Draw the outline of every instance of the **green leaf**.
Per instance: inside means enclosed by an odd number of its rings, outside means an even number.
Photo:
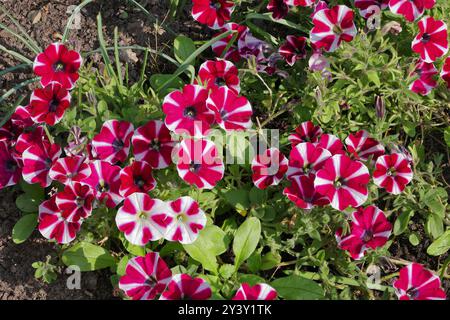
[[[381,82],[378,75],[377,71],[373,70],[371,70],[367,72],[367,76],[368,80],[375,84],[378,88],[379,87],[381,86]]]
[[[13,228],[12,233],[12,238],[14,243],[18,244],[22,243],[27,240],[32,233],[36,227],[38,223],[38,215],[36,214],[28,214],[19,219]]]
[[[264,204],[267,200],[267,192],[268,191],[259,189],[259,188],[254,187],[250,190],[249,194],[249,198],[250,202],[254,205],[259,205]]]
[[[408,212],[403,212],[399,215],[394,224],[394,235],[399,235],[403,233],[407,228],[411,217],[413,216],[414,212],[412,211],[406,211]]]
[[[413,246],[417,246],[420,242],[420,238],[418,234],[414,232],[409,235],[409,241]]]
[[[427,253],[432,256],[438,256],[446,253],[450,248],[450,230],[447,230],[447,231],[434,241],[427,249]]]
[[[450,127],[447,127],[444,131],[444,139],[448,147],[449,146],[450,148]]]
[[[159,92],[159,96],[163,96],[167,93],[174,90],[183,88],[184,83],[182,79],[178,77],[173,77],[173,75],[169,74],[155,74],[150,77],[150,84],[152,88],[156,90],[164,84],[165,84],[164,89]]]
[[[431,235],[433,239],[436,239],[443,234],[444,230],[443,222],[442,218],[435,214],[431,213],[428,217],[426,223],[426,228],[427,232]]]
[[[261,266],[261,270],[269,270],[275,268],[281,261],[281,257],[279,254],[271,252],[269,252],[263,256],[261,261],[262,265]]]
[[[279,296],[287,300],[316,300],[324,298],[324,292],[322,288],[315,281],[307,279],[297,275],[292,275],[287,277],[276,279],[270,284],[276,289]]]
[[[259,283],[265,283],[266,281],[265,279],[259,276],[252,274],[245,274],[239,273],[238,276],[238,281],[241,283],[247,283],[251,286],[253,286]]]
[[[196,47],[194,41],[188,37],[187,37],[183,35],[180,35],[175,38],[174,43],[174,54],[176,59],[181,63],[182,63],[189,58],[188,57],[194,53],[196,49]]]
[[[261,235],[261,225],[260,220],[254,217],[250,217],[239,227],[235,234],[235,237],[233,243],[233,251],[235,255],[235,269],[237,270],[240,266],[255,250],[259,242]]]
[[[422,200],[429,209],[435,214],[442,218],[444,218],[446,209],[442,199],[446,199],[447,197],[447,193],[445,189],[441,188],[436,188],[434,189],[430,189],[424,196]]]
[[[416,133],[416,124],[410,121],[404,121],[403,124],[403,128],[406,134],[411,137],[415,137]]]
[[[44,200],[45,196],[45,190],[38,184],[29,184],[22,180],[21,179],[20,186],[21,188],[26,194],[35,199],[42,200]]]
[[[221,266],[219,270],[219,274],[225,279],[230,279],[234,272],[234,266],[230,264],[225,264]]]
[[[41,199],[36,199],[31,197],[27,194],[22,194],[21,196],[20,194],[16,200],[16,205],[19,210],[23,212],[30,213],[37,212],[39,206],[41,202]]]
[[[226,235],[224,231],[218,227],[214,225],[210,225],[201,230],[198,238],[194,243],[183,246],[187,253],[195,260],[202,264],[203,268],[216,274],[217,274],[218,270],[218,266],[216,256],[217,256],[225,252],[227,248],[225,241],[225,237]]]
[[[124,247],[128,252],[136,256],[145,256],[146,252],[145,250],[145,246],[140,246],[131,244],[124,236],[123,233],[120,233],[119,238],[121,240]]]
[[[129,260],[129,257],[124,255],[117,265],[117,267],[116,271],[117,275],[122,276],[125,274],[126,267]]]
[[[107,250],[99,246],[86,242],[81,242],[76,244],[72,247],[64,251],[62,255],[62,259],[63,263],[67,266],[75,265],[79,267],[81,271],[91,271],[111,267],[115,265],[115,260]]]
[[[227,202],[238,210],[243,211],[243,210],[247,210],[250,206],[249,195],[248,191],[241,189],[239,190],[229,190],[224,193],[224,197]]]

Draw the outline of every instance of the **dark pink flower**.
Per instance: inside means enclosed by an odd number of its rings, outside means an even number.
[[[27,109],[33,121],[37,123],[45,123],[52,126],[59,122],[62,118],[65,112],[70,106],[71,97],[68,91],[58,83],[52,82],[43,88],[39,88],[34,90],[30,98],[30,103]]]
[[[289,156],[289,168],[287,172],[288,178],[298,175],[305,175],[314,176],[317,170],[321,169],[325,161],[332,156],[329,151],[309,142],[304,142],[298,144],[294,147],[292,149]]]
[[[443,56],[448,52],[449,48],[448,41],[447,26],[445,22],[441,20],[436,20],[432,17],[424,17],[417,23],[420,31],[413,41],[412,46],[413,51],[420,54],[422,61],[430,63]]]
[[[61,212],[62,217],[69,222],[77,222],[86,218],[92,213],[92,205],[94,200],[94,196],[91,188],[87,185],[83,185],[79,182],[75,182],[66,185],[63,191],[56,194],[55,202],[58,208]]]
[[[289,178],[290,186],[285,188],[282,192],[298,207],[307,210],[311,209],[315,206],[324,206],[329,204],[329,200],[324,196],[320,194],[315,191],[314,182],[315,176],[300,175]]]
[[[156,182],[152,174],[152,169],[150,165],[146,162],[138,161],[134,161],[132,164],[122,169],[120,173],[120,182],[121,182],[119,191],[122,196],[126,197],[133,193],[138,192],[147,193],[152,190],[156,187]]]
[[[373,15],[378,9],[383,10],[387,8],[390,0],[355,0],[354,3],[356,8],[360,9],[359,10],[360,15],[366,19]]]
[[[342,234],[343,230],[339,229],[336,233],[336,238],[340,248],[348,251],[353,259],[358,260],[362,258],[368,249],[375,249],[384,246],[388,240],[392,230],[392,226],[387,219],[383,211],[372,205],[365,208],[360,208],[356,211],[352,213],[352,221],[350,227],[350,234],[346,235]]]
[[[338,210],[342,211],[350,206],[355,208],[360,206],[367,200],[368,194],[368,190],[367,185],[370,179],[369,171],[361,162],[352,160],[348,157],[344,155],[335,155],[324,162],[323,168],[318,171],[314,183],[315,188],[317,192],[327,197],[332,207]]]
[[[212,92],[223,86],[227,87],[235,93],[239,95],[240,89],[240,80],[238,76],[238,70],[235,65],[231,62],[226,60],[220,59],[214,60],[209,60],[203,63],[200,67],[198,74],[201,84],[203,85]]]
[[[33,70],[36,75],[41,77],[40,84],[44,87],[54,81],[59,83],[66,89],[71,90],[74,86],[79,77],[78,71],[82,63],[82,59],[79,53],[75,51],[66,49],[66,46],[60,43],[54,43],[47,47],[44,52],[39,54],[34,61]]]
[[[187,274],[175,274],[172,278],[168,284],[166,290],[161,294],[160,300],[206,300],[210,298],[212,294],[211,288],[207,282],[201,278],[193,278]]]
[[[223,57],[223,58],[234,62],[238,62],[241,58],[237,44],[240,38],[244,36],[249,32],[249,29],[245,26],[234,23],[228,23],[221,29],[221,33],[224,33],[228,31],[236,31],[237,35],[232,34],[216,42],[211,46],[214,53],[219,57]],[[236,39],[233,44],[229,45],[229,42],[234,38]],[[228,46],[228,50],[224,55],[224,53]]]
[[[286,3],[290,6],[296,6],[309,7],[313,6],[316,0],[286,0]]]
[[[318,126],[314,125],[311,121],[306,121],[301,124],[295,129],[295,133],[290,135],[288,138],[291,143],[292,147],[302,142],[313,142],[313,143],[317,142],[319,138],[322,133],[322,129]]]
[[[304,59],[306,56],[306,48],[307,38],[301,36],[297,37],[297,36],[288,35],[286,38],[286,42],[279,48],[279,52],[283,57],[288,65],[293,66],[297,60]]]
[[[374,182],[378,187],[383,188],[389,193],[396,194],[400,194],[405,188],[407,184],[411,181],[413,177],[413,173],[409,162],[406,157],[402,154],[398,153],[392,154],[379,157],[376,162],[375,169],[373,173]]]
[[[395,14],[404,16],[410,23],[414,21],[423,15],[425,9],[429,9],[433,8],[434,4],[435,4],[436,0],[390,0],[389,3],[390,10]]]
[[[269,285],[263,283],[252,286],[246,283],[242,283],[232,300],[274,300],[277,298],[277,294],[276,290]]]
[[[353,20],[354,18],[353,11],[345,5],[338,5],[330,9],[323,9],[315,13],[313,17],[313,22],[314,26],[310,33],[310,39],[312,44],[317,48],[322,48],[329,52],[333,52],[338,48],[342,41],[350,42],[356,36],[357,30]]]
[[[85,156],[72,156],[58,159],[53,165],[49,173],[49,177],[54,180],[56,180],[64,184],[69,184],[73,182],[79,182],[83,180],[88,177],[91,173],[89,165],[85,161]]]
[[[223,27],[225,23],[231,19],[231,15],[234,9],[235,5],[233,1],[225,0],[192,0],[193,5],[191,14],[195,20],[202,24],[204,24],[213,29],[219,29]]]
[[[103,125],[99,134],[94,137],[92,141],[92,146],[94,149],[98,159],[110,162],[110,163],[114,164],[118,162],[123,162],[127,159],[130,147],[132,137],[134,132],[134,128],[132,124],[126,121],[112,120],[108,120]]]
[[[283,18],[287,16],[289,10],[289,6],[286,4],[286,0],[270,0],[267,6],[267,10],[272,13],[272,17],[277,20]]]
[[[265,152],[254,157],[251,167],[252,171],[252,178],[253,182],[257,188],[261,189],[265,189],[272,185],[278,185],[284,177],[288,169],[288,161],[284,155],[276,148],[268,148]]]
[[[23,178],[27,183],[32,184],[39,183],[44,188],[49,186],[52,180],[49,176],[49,172],[54,163],[57,161],[61,153],[61,147],[57,144],[52,144],[45,142],[45,143],[33,145],[24,151],[22,156],[23,166],[23,170],[22,172]]]
[[[410,84],[409,89],[413,92],[423,95],[427,95],[431,92],[433,88],[437,87],[437,82],[435,76],[439,73],[433,63],[427,63],[420,60],[417,64],[415,69],[413,73],[418,77]]]
[[[350,134],[345,140],[345,144],[350,155],[356,159],[366,161],[370,158],[375,161],[377,158],[385,153],[385,149],[383,145],[373,138],[370,137],[368,132],[364,130],[361,130],[354,134]]]
[[[5,141],[0,141],[0,189],[17,184],[20,179],[22,174],[22,170],[19,165],[16,159],[12,154],[10,149]]]
[[[190,185],[194,185],[201,189],[211,189],[223,178],[224,172],[224,165],[222,160],[219,156],[218,150],[214,143],[208,140],[202,139],[200,140],[184,139],[180,144],[178,148],[178,154],[177,169],[178,173],[183,180]]]
[[[445,82],[447,83],[447,86],[450,90],[450,57],[447,57],[443,66],[443,68],[440,75]]]
[[[119,288],[125,292],[127,296],[128,296],[134,300],[151,300],[153,299],[164,290],[171,279],[172,273],[165,263],[156,252],[150,252],[144,257],[136,257],[129,260],[126,267],[125,275],[120,278],[119,283]]]
[[[445,292],[442,288],[440,278],[429,270],[425,269],[423,265],[416,263],[412,263],[407,266],[400,269],[399,277],[393,284],[397,295],[400,300],[445,300],[446,296]]]
[[[344,147],[343,143],[341,142],[339,138],[334,135],[330,134],[322,134],[319,139],[318,144],[321,148],[328,150],[331,154],[331,155],[340,154],[345,154]]]

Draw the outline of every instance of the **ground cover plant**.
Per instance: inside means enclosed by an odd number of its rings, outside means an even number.
[[[117,27],[111,43],[105,43],[101,11],[97,16],[99,48],[79,53],[70,47],[70,27],[62,31],[62,40],[41,48],[4,9],[16,28],[1,27],[25,43],[35,55],[34,61],[2,45],[0,49],[21,62],[1,71],[1,75],[30,66],[36,76],[7,90],[0,99],[8,112],[0,124],[0,187],[20,190],[16,205],[24,213],[11,231],[15,243],[24,243],[34,230],[58,246],[57,258],[33,263],[37,278],[50,283],[58,276],[55,270],[62,265],[85,272],[107,269],[117,294],[124,299],[233,299],[237,300],[310,299],[443,299],[447,298],[450,239],[448,196],[449,189],[450,101],[450,64],[447,27],[450,5],[445,1],[424,0],[354,1],[273,0],[269,1],[171,0],[169,14],[174,17],[187,13],[211,35],[211,39],[194,41],[188,35],[173,34],[173,52],[162,52],[142,46],[123,47],[119,44]],[[130,49],[143,52],[136,80],[128,74],[139,66],[123,62],[120,52]],[[150,55],[157,55],[170,65],[170,73],[150,73],[147,67]],[[68,27],[79,11],[95,1],[87,0],[80,3],[69,20]],[[151,15],[149,8],[134,0],[127,4]],[[102,56],[102,68],[94,67],[91,57],[97,52]],[[172,34],[170,22],[156,23],[163,30]],[[18,95],[17,91],[33,83],[28,94]]]

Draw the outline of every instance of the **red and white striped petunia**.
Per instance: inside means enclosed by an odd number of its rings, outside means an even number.
[[[287,35],[285,44],[280,46],[279,50],[279,54],[283,57],[288,65],[293,66],[297,61],[306,58],[306,48],[307,38],[300,36]]]
[[[394,287],[399,300],[446,300],[446,294],[441,285],[440,278],[422,265],[417,263],[412,263],[400,269],[399,277],[393,284]]]
[[[199,85],[185,85],[182,91],[174,91],[166,96],[163,102],[162,109],[166,116],[165,123],[168,129],[178,134],[182,134],[199,137],[204,136],[214,121],[214,113],[206,107],[206,101],[208,97],[208,90]]]
[[[12,154],[8,146],[7,142],[3,141],[0,141],[0,189],[17,184],[22,176],[22,171],[16,158]]]
[[[318,171],[315,178],[314,185],[317,192],[327,197],[332,207],[338,210],[342,211],[350,206],[355,208],[360,206],[367,200],[368,194],[367,185],[370,179],[369,171],[365,165],[358,161],[355,161],[344,155],[335,155],[324,162],[323,168]]]
[[[344,250],[348,251],[353,259],[358,260],[362,258],[368,249],[375,249],[384,246],[388,240],[392,231],[392,226],[383,212],[377,207],[372,205],[365,208],[360,208],[352,213],[350,228],[350,234],[344,236],[342,228],[336,232],[336,237],[339,247]]]
[[[165,238],[171,241],[177,241],[183,244],[192,244],[198,237],[200,229],[201,230],[205,227],[207,219],[205,213],[200,208],[197,202],[189,196],[185,196],[168,203],[168,207],[170,208],[169,215],[167,219],[168,224],[166,229]]]
[[[24,180],[28,183],[31,184],[39,183],[43,188],[50,186],[52,180],[49,176],[49,171],[61,154],[61,147],[56,144],[45,143],[33,145],[24,151],[22,155],[23,167],[22,175]]]
[[[68,90],[67,90],[58,83],[52,82],[43,88],[39,88],[34,90],[30,98],[30,102],[27,108],[32,120],[36,123],[45,123],[52,126],[60,122],[65,112],[70,106],[71,96]]]
[[[314,176],[300,175],[289,178],[290,186],[285,188],[283,192],[288,198],[291,201],[298,207],[302,209],[309,210],[316,206],[324,206],[329,204],[329,200],[324,196],[320,194],[315,191],[314,182]]]
[[[354,158],[360,160],[366,161],[370,158],[375,161],[377,158],[385,153],[385,149],[383,145],[376,140],[370,136],[368,132],[364,130],[361,130],[354,134],[350,134],[345,140],[345,145],[346,143],[348,153]]]
[[[61,158],[56,161],[51,168],[49,172],[49,177],[54,180],[58,181],[64,184],[69,184],[73,182],[79,182],[83,180],[88,177],[91,173],[90,166],[84,161],[86,160],[84,156],[73,156]]]
[[[144,246],[149,242],[158,240],[163,238],[165,234],[167,225],[170,219],[168,213],[169,210],[167,204],[161,200],[157,199],[152,199],[148,194],[142,193],[133,193],[125,199],[123,206],[118,211],[115,219],[118,229],[123,232],[126,239],[131,243],[135,245]]]
[[[389,3],[390,10],[395,14],[404,16],[407,21],[412,22],[416,20],[423,15],[426,9],[431,9],[435,4],[436,0],[390,0]]]
[[[233,44],[229,45],[230,41],[235,37],[234,33],[214,43],[211,47],[213,51],[218,57],[222,57],[233,62],[238,62],[241,58],[238,47],[236,44],[238,40],[250,31],[246,26],[240,25],[236,23],[228,23],[221,29],[221,33],[224,33],[228,31],[236,31],[237,35],[236,34],[236,40]],[[225,53],[225,51],[228,47],[228,49]],[[218,34],[214,36],[218,36]]]
[[[244,130],[250,128],[252,125],[251,117],[253,113],[252,108],[247,98],[238,95],[233,91],[227,87],[221,87],[211,92],[207,100],[207,107],[215,114],[215,120],[220,127],[227,131],[234,130]]]
[[[277,298],[277,294],[276,290],[269,285],[264,283],[257,284],[252,286],[246,283],[242,283],[232,300],[274,300]]]
[[[143,161],[148,163],[153,169],[160,169],[168,167],[172,162],[172,152],[176,143],[172,137],[169,130],[163,122],[158,120],[151,120],[146,124],[136,129],[136,130],[132,138],[133,152],[134,156],[137,161]]]
[[[294,176],[301,175],[313,175],[323,166],[324,162],[332,156],[332,155],[329,151],[309,142],[304,142],[298,144],[294,147],[292,149],[289,156],[289,168],[287,172],[287,177],[290,178]]]
[[[267,6],[267,10],[272,13],[272,17],[277,20],[282,19],[286,17],[289,11],[289,7],[286,2],[288,2],[285,0],[270,0]]]
[[[415,69],[413,73],[418,77],[410,84],[409,89],[413,92],[423,95],[427,95],[431,92],[433,88],[437,87],[437,82],[435,78],[439,73],[433,63],[427,63],[420,60],[417,64]]]
[[[331,155],[340,154],[345,154],[344,146],[340,139],[334,135],[330,134],[322,134],[319,139],[318,144],[321,148],[328,150],[331,154]]]
[[[58,208],[62,213],[66,221],[71,222],[77,222],[86,218],[92,213],[94,197],[92,189],[87,185],[83,185],[78,182],[66,185],[63,191],[56,194],[55,202]]]
[[[239,94],[240,90],[240,80],[238,74],[238,69],[232,62],[217,58],[219,59],[213,60],[209,60],[203,63],[200,67],[198,74],[199,79],[201,83],[208,89],[213,92],[220,87],[225,86],[237,94]]]
[[[446,23],[441,20],[436,20],[432,17],[424,17],[417,23],[420,31],[418,35],[414,39],[412,43],[412,50],[415,52],[420,54],[421,60],[430,64],[447,53],[449,49],[447,27]]]
[[[13,114],[11,115],[10,120],[13,127],[20,129],[26,129],[32,126],[33,126],[34,123],[30,116],[29,110],[29,106],[17,106]]]
[[[270,186],[274,185],[278,185],[284,177],[288,169],[288,161],[284,155],[276,148],[269,148],[264,151],[264,153],[257,155],[253,158],[251,166],[252,172],[252,178],[253,182],[257,188],[261,189],[265,189]]]
[[[450,90],[450,57],[447,57],[444,64],[441,72],[440,75],[445,82],[447,83],[447,86]]]
[[[354,3],[355,7],[359,9],[359,11],[360,15],[366,19],[370,17],[375,13],[376,13],[378,9],[381,10],[388,8],[390,0],[354,0]]]
[[[136,192],[147,193],[152,190],[156,187],[156,181],[152,174],[152,169],[150,165],[146,162],[140,161],[134,161],[132,164],[122,169],[120,173],[120,187],[119,192],[124,198]]]
[[[122,276],[119,281],[119,288],[125,292],[127,296],[134,300],[153,300],[156,296],[164,291],[167,285],[171,281],[172,274],[165,261],[160,258],[159,253],[155,252],[148,252],[145,257],[136,257],[129,260],[125,270],[125,275]]]
[[[92,141],[92,146],[94,149],[98,159],[110,162],[112,164],[119,162],[124,162],[128,156],[132,137],[134,132],[134,128],[132,124],[126,121],[112,120],[108,120],[103,125],[99,134],[94,137]]]
[[[316,0],[285,0],[286,3],[290,6],[296,6],[309,7],[313,6]]]
[[[34,145],[41,145],[45,142],[50,143],[47,134],[46,136],[45,130],[43,126],[35,126],[28,129],[24,131],[18,136],[14,148],[17,156],[22,157],[23,152],[31,146]]]
[[[56,196],[54,196],[46,201],[40,204],[39,209],[39,223],[38,228],[43,237],[50,240],[54,240],[60,244],[65,244],[70,242],[74,240],[81,226],[81,221],[75,222],[69,222],[58,207],[55,202]]]
[[[329,52],[333,52],[338,48],[342,41],[351,42],[357,33],[357,30],[353,20],[354,16],[353,11],[345,5],[337,5],[336,7],[323,9],[315,13],[313,17],[313,22],[314,26],[310,33],[310,39],[312,44],[317,48],[322,48]]]
[[[413,173],[409,162],[403,154],[399,153],[393,153],[395,154],[386,155],[379,157],[375,165],[375,170],[373,173],[374,182],[378,187],[383,188],[388,192],[396,195],[402,193],[407,184],[413,179]]]
[[[172,278],[168,284],[166,289],[160,297],[160,300],[207,300],[211,297],[212,293],[210,286],[204,279],[200,278],[194,278],[187,274],[175,274]]]
[[[222,160],[219,156],[219,151],[213,142],[203,139],[198,140],[188,139],[183,139],[179,145],[178,151],[177,170],[180,177],[188,184],[197,186],[200,189],[211,189],[223,178],[224,172],[224,165]]]
[[[123,199],[119,192],[120,186],[120,167],[109,163],[108,161],[96,160],[89,164],[91,174],[81,182],[90,186],[94,192],[94,195],[97,200],[105,203],[107,207],[112,208],[116,207]]]
[[[52,82],[57,82],[70,91],[74,86],[79,77],[78,71],[82,63],[81,55],[77,52],[72,50],[68,50],[66,46],[60,43],[53,43],[46,48],[43,53],[38,54],[33,65],[33,70],[36,75],[41,77],[40,82],[43,88]]]
[[[194,19],[200,23],[206,25],[212,29],[219,29],[223,27],[227,21],[231,20],[231,15],[234,10],[235,6],[234,1],[224,0],[192,0],[193,5],[191,13]]]
[[[314,143],[318,141],[319,138],[322,134],[322,129],[318,126],[314,125],[312,121],[307,121],[302,123],[295,129],[295,133],[290,135],[289,135],[288,139],[291,143],[292,147],[293,147],[302,142],[310,142]]]

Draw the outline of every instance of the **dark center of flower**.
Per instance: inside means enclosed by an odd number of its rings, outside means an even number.
[[[222,6],[221,2],[218,0],[213,0],[210,5],[211,7],[212,8],[217,10],[221,8]]]
[[[338,177],[334,182],[334,187],[338,189],[342,187],[343,183],[343,182],[342,178]]]
[[[46,158],[45,161],[46,168],[49,170],[52,166],[52,159],[50,158]]]
[[[177,220],[180,222],[186,222],[187,218],[186,214],[185,213],[181,213],[177,215]]]
[[[57,72],[63,71],[65,68],[64,62],[63,64],[61,61],[57,61],[59,62],[56,62],[53,66],[54,71]]]
[[[134,183],[138,188],[142,189],[145,185],[145,180],[140,176],[137,177],[135,177],[134,182]]]
[[[411,287],[413,288],[408,289],[406,293],[406,294],[409,298],[413,300],[417,298],[419,295],[419,290],[417,288]]]
[[[338,25],[334,25],[333,28],[333,33],[335,33],[337,35],[341,35],[343,32],[342,28]]]
[[[52,113],[56,112],[57,108],[58,108],[59,104],[60,103],[58,99],[54,97],[49,103],[49,112],[54,112]]]
[[[78,207],[83,207],[85,203],[85,199],[80,197],[77,197],[75,201]]]
[[[388,176],[395,176],[396,174],[396,172],[394,168],[389,168],[386,173]]]
[[[158,281],[152,276],[148,276],[144,283],[144,285],[151,286],[149,287],[154,287],[157,283]]]
[[[422,42],[426,43],[430,41],[431,37],[431,35],[427,33],[424,33],[422,36]]]
[[[97,190],[102,193],[105,192],[109,191],[109,185],[103,181],[99,181],[101,182],[97,185]]]
[[[188,106],[190,107],[186,107],[184,111],[184,116],[189,118],[191,119],[195,119],[195,118],[197,114],[197,109],[192,106]]]
[[[119,139],[115,139],[112,144],[113,147],[116,152],[117,152],[123,149],[124,145],[124,142],[123,141]]]
[[[201,164],[197,163],[191,162],[189,170],[191,171],[189,172],[196,173],[200,170],[201,166]]]
[[[365,242],[367,242],[373,239],[373,231],[371,230],[366,230],[362,236],[362,240]]]
[[[142,211],[138,214],[138,218],[141,219],[147,219],[147,216],[146,212]]]
[[[228,115],[226,111],[227,110],[221,110],[220,115],[221,119],[225,121],[227,120]]]
[[[17,164],[14,160],[10,159],[11,160],[6,161],[5,166],[6,171],[9,172],[14,173],[17,169]]]
[[[217,77],[215,80],[215,85],[220,86],[225,86],[226,84],[226,82],[224,78],[222,77]]]
[[[149,147],[154,150],[156,151],[160,151],[159,150],[161,146],[161,144],[158,139],[155,139],[150,142],[150,146]]]

